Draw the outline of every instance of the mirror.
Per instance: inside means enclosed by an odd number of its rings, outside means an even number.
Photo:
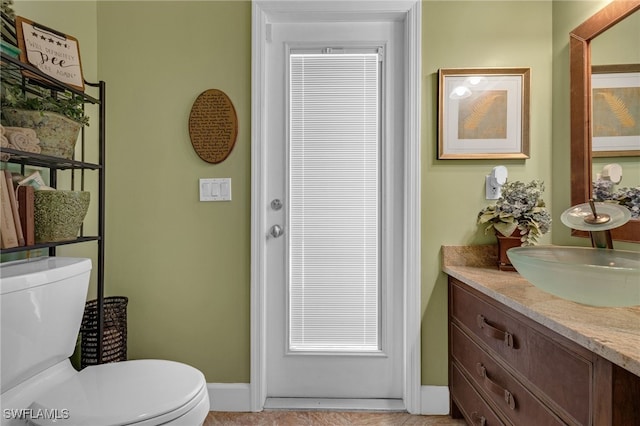
[[[622,188],[640,187],[640,15],[640,11],[636,11],[594,39],[591,43],[593,120],[592,131],[592,176],[594,181],[598,180],[597,176],[603,172],[603,168],[612,163],[621,165],[623,174],[621,182],[613,187],[613,192]],[[606,151],[612,147],[613,151]]]
[[[570,33],[570,47],[571,129],[571,205],[577,205],[585,202],[591,197],[592,185],[592,129],[591,117],[592,101],[591,93],[592,87],[592,41],[599,36],[640,9],[640,0],[614,0]],[[614,239],[623,241],[640,242],[640,220],[630,220],[626,225],[612,230],[612,235]],[[618,162],[618,158],[607,158],[606,164]],[[586,236],[586,232],[572,231],[572,235],[581,235]],[[624,186],[632,185],[625,182]],[[594,167],[600,167],[601,163]]]

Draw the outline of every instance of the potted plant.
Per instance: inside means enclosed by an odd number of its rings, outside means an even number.
[[[502,188],[502,195],[494,205],[487,206],[478,213],[477,224],[486,224],[485,233],[493,229],[498,240],[499,254],[499,267],[503,270],[513,270],[506,253],[509,248],[519,246],[533,245],[537,243],[540,236],[548,232],[551,224],[551,216],[546,207],[542,195],[544,188],[543,181],[535,180],[528,183],[519,181],[507,182]]]
[[[16,127],[30,128],[36,131],[43,154],[69,159],[73,157],[74,150],[80,129],[89,123],[89,118],[85,113],[83,107],[84,101],[81,96],[57,97],[51,96],[44,88],[38,96],[26,95],[19,86],[7,85],[1,98],[2,114],[6,125]]]

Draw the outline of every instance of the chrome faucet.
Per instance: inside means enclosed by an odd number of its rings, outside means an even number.
[[[631,217],[630,212],[627,208],[618,204],[599,202],[595,203],[591,198],[588,203],[584,203],[567,209],[561,216],[562,223],[573,229],[589,232],[592,245],[593,248],[613,249],[613,242],[611,233],[611,229],[624,225]],[[597,203],[600,209],[600,213],[596,209]]]
[[[592,247],[597,248],[613,249],[613,242],[610,228],[603,230],[591,230],[589,231]],[[584,218],[584,222],[593,225],[602,225],[611,221],[611,216],[608,214],[599,214],[597,213],[594,200],[590,198],[589,204],[592,214]]]

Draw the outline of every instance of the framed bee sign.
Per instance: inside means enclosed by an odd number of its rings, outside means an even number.
[[[33,66],[50,77],[54,79],[84,92],[84,85],[78,40],[75,38],[22,17],[16,16],[16,25],[18,46],[21,50],[20,60]],[[27,75],[32,78],[38,78],[31,73]]]

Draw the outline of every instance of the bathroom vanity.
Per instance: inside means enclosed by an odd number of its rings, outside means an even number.
[[[624,308],[607,308],[586,306],[561,299],[539,290],[515,272],[498,271],[495,261],[495,248],[491,246],[443,247],[443,269],[448,275],[449,297],[449,380],[452,417],[465,418],[470,425],[580,425],[611,426],[640,424],[640,307]]]

